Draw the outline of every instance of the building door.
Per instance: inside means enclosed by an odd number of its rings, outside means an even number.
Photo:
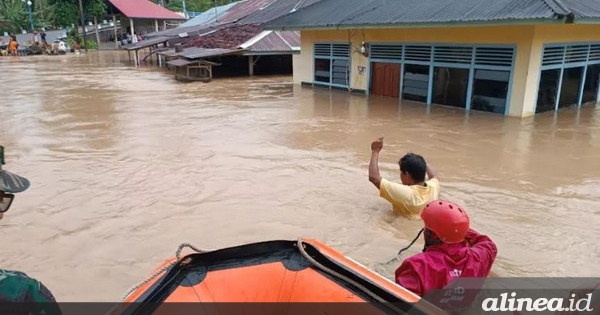
[[[399,98],[400,82],[400,77],[401,65],[396,63],[381,63],[377,62],[371,64],[371,95]]]

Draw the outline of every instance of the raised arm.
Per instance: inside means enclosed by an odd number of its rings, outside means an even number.
[[[369,166],[369,181],[374,184],[376,188],[380,189],[380,185],[382,177],[379,172],[378,163],[379,152],[380,152],[383,146],[383,137],[381,137],[371,143],[371,156]]]
[[[436,178],[438,178],[439,181],[439,178],[437,172],[433,169],[428,161],[426,161],[426,173],[429,179]]]
[[[470,228],[467,233],[465,238],[468,242],[472,250],[478,258],[479,261],[483,263],[486,271],[485,275],[489,274],[489,273],[496,258],[498,251],[496,244],[486,235],[481,234],[476,231]]]

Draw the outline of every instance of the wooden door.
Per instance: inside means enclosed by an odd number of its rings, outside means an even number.
[[[400,77],[401,65],[393,63],[378,63],[371,63],[371,94],[381,96],[399,98],[400,82]]]

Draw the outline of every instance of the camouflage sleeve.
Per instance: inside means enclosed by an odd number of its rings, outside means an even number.
[[[30,306],[31,306],[30,310],[32,315],[42,314],[49,315],[63,315],[58,304],[50,290],[43,284],[39,281],[35,279],[30,278],[29,288],[28,288],[25,299]]]
[[[1,314],[46,315],[62,315],[61,310],[53,295],[49,289],[39,281],[26,275],[25,273],[19,271],[5,270],[0,269],[0,301],[2,304],[3,311],[12,310],[9,312],[0,312]]]

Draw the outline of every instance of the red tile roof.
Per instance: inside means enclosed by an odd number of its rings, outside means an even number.
[[[129,18],[140,19],[176,20],[185,20],[186,18],[180,15],[154,3],[148,0],[109,0],[109,2],[117,8],[124,15]]]

